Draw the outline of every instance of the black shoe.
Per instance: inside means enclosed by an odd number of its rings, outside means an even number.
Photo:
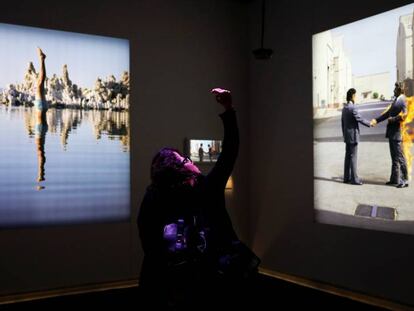
[[[350,184],[355,185],[362,185],[364,184],[360,181],[353,181],[351,182],[350,183]]]
[[[385,183],[387,184],[385,185],[390,185],[395,186],[399,184],[400,183],[396,182],[389,181]]]
[[[395,187],[400,188],[404,188],[409,186],[409,184],[404,182],[399,184]]]

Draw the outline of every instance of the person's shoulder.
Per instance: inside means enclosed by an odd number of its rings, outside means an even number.
[[[149,185],[146,189],[143,200],[144,201],[147,203],[153,202],[157,200],[157,198],[161,196],[160,191],[161,193],[160,189],[159,189],[153,185]]]
[[[406,100],[406,96],[402,94],[398,97],[397,102],[398,102],[402,104],[405,104],[407,99]]]
[[[148,201],[153,195],[153,190],[152,186],[148,186],[146,189],[146,190],[143,197],[143,202],[146,201]]]
[[[236,116],[236,109],[235,111],[234,107],[230,107],[232,108],[227,109],[223,112],[219,114],[220,115],[218,116],[224,120],[230,118],[235,118]]]
[[[344,103],[343,110],[352,110],[356,107],[355,106],[352,102],[346,102],[348,103]]]

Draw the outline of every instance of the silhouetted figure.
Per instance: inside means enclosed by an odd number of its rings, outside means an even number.
[[[224,133],[223,150],[215,165],[207,175],[202,175],[198,167],[187,157],[182,156],[178,150],[165,147],[154,156],[151,167],[151,184],[147,189],[139,211],[138,220],[138,227],[144,253],[144,257],[139,284],[148,305],[177,310],[198,310],[212,306],[217,302],[226,300],[239,301],[244,282],[239,275],[231,274],[233,266],[228,266],[232,259],[224,256],[242,244],[237,237],[225,207],[224,189],[237,157],[239,145],[239,138],[236,114],[233,108],[230,92],[222,89],[213,89],[217,101],[224,106],[225,112],[220,115],[224,125]],[[253,276],[258,264],[252,270]],[[249,275],[243,275],[247,280]]]
[[[386,136],[389,140],[389,147],[391,156],[392,164],[390,179],[386,184],[389,185],[395,185],[399,188],[404,188],[409,186],[409,179],[406,160],[403,153],[402,146],[402,133],[401,131],[402,125],[407,113],[407,107],[405,93],[407,86],[405,83],[401,86],[399,83],[395,83],[394,93],[395,99],[387,111],[377,118],[370,121],[374,125],[388,119],[386,131]]]
[[[210,162],[212,162],[213,151],[211,146],[209,144],[208,147],[208,153]]]
[[[199,157],[199,161],[202,162],[203,162],[204,152],[203,148],[203,144],[200,144],[199,150],[198,151]]]
[[[370,128],[370,122],[362,118],[359,113],[355,104],[355,100],[356,90],[352,88],[347,91],[347,103],[344,104],[342,111],[342,115],[341,119],[344,142],[346,143],[346,149],[344,165],[344,183],[347,183],[355,185],[362,185],[357,173],[357,161],[358,145],[360,136],[360,132],[358,122]]]

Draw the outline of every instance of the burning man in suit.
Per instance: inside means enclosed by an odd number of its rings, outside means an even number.
[[[402,125],[407,113],[407,107],[405,94],[407,85],[405,84],[395,83],[395,87],[394,91],[395,99],[387,111],[377,118],[371,121],[371,125],[375,126],[376,124],[385,120],[388,120],[386,131],[386,136],[389,140],[389,145],[392,162],[392,166],[390,180],[385,184],[390,185],[396,185],[398,189],[408,187],[408,173],[406,160],[403,153],[402,146]]]

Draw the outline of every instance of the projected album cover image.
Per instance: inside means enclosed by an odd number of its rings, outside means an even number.
[[[313,35],[313,102],[314,140],[314,198],[315,218],[316,222],[377,230],[414,234],[414,210],[411,205],[414,200],[414,187],[412,183],[412,173],[414,100],[413,96],[414,50],[413,37],[414,3],[390,11]]]
[[[222,140],[203,140],[191,139],[189,144],[190,152],[190,157],[193,162],[197,162],[201,163],[206,162],[216,162],[221,152]]]
[[[4,24],[0,24],[0,40],[2,44],[0,51],[0,172],[0,227],[6,227],[124,220],[129,218],[130,202],[129,161],[130,156],[129,97],[129,40]]]

